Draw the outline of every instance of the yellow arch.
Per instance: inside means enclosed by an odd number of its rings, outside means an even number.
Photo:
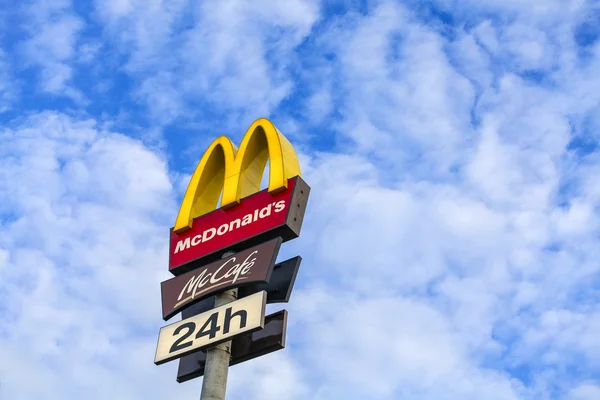
[[[267,119],[261,118],[254,122],[246,132],[238,149],[226,136],[220,136],[213,141],[200,160],[190,180],[174,225],[174,231],[178,234],[191,228],[193,219],[217,208],[217,202],[222,190],[221,206],[226,207],[239,204],[240,199],[259,191],[261,179],[268,159],[270,160],[268,192],[274,193],[287,188],[287,182],[289,178],[301,175],[299,162],[294,148],[284,135]]]

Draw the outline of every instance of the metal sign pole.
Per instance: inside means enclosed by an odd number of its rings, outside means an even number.
[[[231,355],[231,349],[232,341],[228,341],[206,349],[206,361],[202,386],[200,400],[225,400],[228,371]],[[236,300],[239,289],[235,288],[216,294],[214,307],[218,307]],[[229,257],[234,252],[226,252],[221,258]]]

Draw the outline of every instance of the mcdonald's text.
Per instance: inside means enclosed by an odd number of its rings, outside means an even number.
[[[260,219],[270,216],[273,208],[275,213],[280,212],[285,209],[285,200],[281,200],[270,204],[260,209],[256,209],[253,213],[246,214],[243,218],[238,218],[227,223],[222,224],[218,228],[212,227],[190,238],[190,237],[178,241],[175,246],[174,254],[198,245],[201,243],[206,243],[217,235],[221,236],[229,232],[257,221]]]

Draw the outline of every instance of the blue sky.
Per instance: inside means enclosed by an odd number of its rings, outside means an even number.
[[[212,138],[225,133],[237,142],[256,118],[268,117],[297,147],[305,180],[313,187],[301,237],[282,246],[281,259],[301,254],[304,260],[290,304],[287,349],[231,368],[227,399],[555,399],[596,400],[600,398],[600,264],[600,206],[598,135],[600,123],[600,2],[577,0],[531,0],[332,1],[292,0],[281,2],[255,1],[116,0],[94,1],[43,0],[0,4],[0,251],[0,399],[130,399],[199,398],[201,380],[176,384],[177,361],[157,367],[152,362],[161,320],[159,282],[167,278],[167,237],[190,174]]]

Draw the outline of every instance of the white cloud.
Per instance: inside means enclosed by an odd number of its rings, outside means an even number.
[[[320,123],[336,134],[334,148],[317,154],[303,142],[302,169],[313,190],[301,238],[285,245],[281,256],[301,254],[304,260],[291,302],[287,349],[230,369],[231,398],[288,398],[584,399],[597,397],[598,354],[597,265],[599,222],[598,156],[594,153],[582,158],[567,148],[575,135],[597,137],[593,130],[600,98],[597,49],[591,49],[585,62],[579,60],[571,32],[586,11],[582,2],[451,2],[439,1],[456,9],[456,18],[474,18],[468,26],[459,24],[448,37],[419,20],[418,13],[394,2],[381,2],[367,15],[346,13],[314,33],[315,59],[334,52],[335,62],[315,61],[315,70],[302,71],[309,89],[305,106],[313,140],[318,138]],[[176,362],[158,368],[152,365],[159,311],[158,283],[166,277],[166,236],[188,175],[167,169],[166,159],[136,141],[100,127],[96,122],[48,112],[19,119],[1,132],[0,205],[0,267],[5,323],[0,330],[0,342],[9,349],[0,364],[3,395],[16,399],[40,396],[104,398],[115,392],[125,399],[199,395],[199,381],[175,385]],[[248,126],[243,122],[271,112],[295,87],[288,70],[298,55],[294,50],[312,31],[320,17],[316,3],[299,1],[271,7],[234,1],[188,4],[178,1],[96,3],[99,18],[128,58],[128,71],[139,84],[133,95],[147,103],[158,125],[173,120],[202,103],[225,110],[229,126]],[[46,81],[50,88],[67,87],[79,27],[68,16],[66,3],[46,4],[41,10],[58,8],[62,28],[51,26],[63,35],[58,41],[34,36],[28,45],[55,61]],[[310,128],[286,114],[280,117],[298,136]],[[549,79],[539,81],[521,74],[535,68]],[[326,118],[333,109],[341,114],[340,121]],[[28,385],[31,370],[40,385]],[[215,123],[201,118],[200,127]]]
[[[587,117],[598,100],[593,93],[599,80],[589,75],[589,65],[595,65],[597,57],[575,68],[566,55],[575,52],[571,47],[561,49],[538,28],[519,33],[518,21],[508,29],[499,29],[484,21],[472,33],[458,32],[459,42],[450,43],[436,32],[423,26],[398,7],[384,4],[364,18],[348,17],[342,31],[328,38],[343,57],[339,71],[347,94],[343,99],[344,119],[336,124],[337,134],[350,138],[357,147],[345,146],[343,150],[357,150],[365,156],[351,159],[370,174],[358,175],[343,162],[317,160],[308,170],[309,182],[315,182],[312,211],[319,222],[305,228],[306,251],[311,251],[310,262],[320,268],[309,273],[337,283],[323,289],[359,292],[363,296],[410,296],[416,310],[420,305],[435,310],[451,328],[446,335],[454,335],[466,347],[458,356],[464,370],[487,376],[486,361],[500,369],[518,367],[530,369],[533,381],[514,384],[507,376],[500,380],[508,392],[497,392],[501,398],[554,398],[569,391],[569,379],[558,372],[569,364],[597,374],[597,367],[590,357],[596,352],[595,343],[587,334],[596,324],[593,310],[579,310],[574,299],[578,292],[595,293],[588,288],[597,279],[598,269],[591,261],[598,250],[597,192],[592,183],[598,157],[590,156],[587,165],[578,165],[566,150],[573,134],[571,121]],[[526,332],[558,308],[577,316],[577,334],[561,328],[535,330],[546,333],[542,342],[533,343]],[[552,68],[560,61],[558,87],[550,87],[520,78],[516,73],[525,68]],[[407,383],[403,388],[414,398],[441,398],[433,385],[418,390]],[[569,207],[558,206],[559,191],[566,180],[580,182],[574,190],[559,195],[568,198]],[[448,398],[491,398],[487,392],[445,392]],[[350,332],[332,321],[320,327],[322,332]],[[327,395],[341,397],[344,385],[360,390],[346,382],[337,384]],[[509,71],[495,71],[497,56],[506,58]],[[498,387],[488,379],[473,390]],[[385,330],[393,321],[374,323],[374,329]],[[344,312],[346,306],[331,304],[329,312]],[[348,353],[365,343],[344,343]],[[353,373],[339,370],[333,380]],[[586,338],[576,346],[568,337]],[[311,310],[316,315],[325,313],[322,306]],[[567,14],[563,20],[572,25],[574,16]],[[361,304],[358,300],[349,307],[357,310]],[[538,53],[526,49],[534,42]],[[397,367],[388,367],[385,371],[392,375]],[[370,366],[382,364],[376,360],[368,360]],[[346,357],[341,351],[331,359]],[[382,397],[391,398],[389,389]],[[560,44],[572,45],[566,38]],[[396,51],[402,56],[390,57]]]
[[[347,135],[357,146],[358,151],[371,153],[376,157],[392,160],[390,173],[399,179],[408,166],[430,176],[446,176],[449,168],[464,157],[465,146],[472,134],[469,112],[474,100],[474,91],[468,81],[451,66],[444,51],[444,40],[431,29],[415,21],[411,14],[402,7],[390,2],[384,2],[375,8],[372,14],[360,19],[352,16],[342,25],[342,33],[330,34],[329,39],[340,59],[339,79],[345,94],[340,107],[344,119],[336,124],[341,135]]]
[[[297,399],[304,399],[312,393],[305,381],[301,371],[301,364],[291,357],[290,351],[282,350],[230,368],[227,391],[228,398],[239,399],[274,400],[284,398],[292,400]]]
[[[582,383],[576,387],[571,390],[568,396],[565,396],[566,399],[575,400],[592,400],[600,398],[600,387],[593,383]]]
[[[585,236],[586,229],[598,229],[595,219],[580,219],[584,230],[556,232],[553,213],[545,212],[545,207],[560,212],[558,207],[544,203],[538,211],[524,196],[497,208],[483,202],[476,193],[441,184],[406,184],[396,191],[378,186],[377,173],[363,158],[324,156],[310,162],[304,173],[313,190],[301,241],[291,243],[291,254],[296,252],[306,257],[299,277],[303,289],[295,294],[290,307],[291,333],[298,345],[292,349],[308,368],[309,381],[320,382],[315,389],[318,398],[362,398],[369,392],[373,398],[394,398],[402,395],[417,398],[535,398],[555,398],[555,390],[540,396],[542,386],[558,378],[544,373],[574,363],[585,369],[597,371],[597,364],[593,359],[598,344],[593,335],[597,318],[590,308],[579,311],[569,296],[587,285],[589,277],[598,275],[598,267],[576,261],[598,252],[598,241]],[[519,378],[486,366],[485,360],[495,360],[500,371],[513,365],[528,365],[541,381],[527,387]],[[564,249],[555,255],[546,252],[545,247],[558,235]],[[548,325],[556,308],[562,309],[564,323]],[[303,348],[319,349],[301,356]],[[396,355],[394,345],[403,350]],[[580,235],[586,237],[583,248]]]
[[[92,62],[98,55],[102,47],[100,43],[95,43],[85,43],[81,44],[77,50],[78,54],[78,58],[77,61],[84,64],[88,64]]]
[[[0,113],[5,112],[11,108],[18,95],[18,87],[14,80],[10,65],[7,59],[6,53],[0,49]]]
[[[303,359],[306,372],[316,381],[321,383],[316,390],[316,398],[360,398],[383,399],[408,397],[441,398],[452,399],[469,398],[504,399],[518,398],[520,384],[506,376],[471,365],[463,337],[457,334],[449,319],[437,310],[418,300],[405,297],[389,297],[373,296],[369,299],[360,299],[341,291],[314,288],[298,293],[292,308],[297,324],[296,329],[305,334],[302,338],[303,345],[312,350],[298,356]]]
[[[268,115],[293,88],[287,69],[295,47],[310,31],[311,26],[316,20],[318,16],[316,7],[311,2],[305,1],[288,2],[285,7],[272,7],[266,4],[232,1],[225,4],[221,1],[200,3],[195,11],[196,25],[184,35],[180,55],[186,66],[186,74],[182,83],[188,98],[192,99],[197,98],[198,93],[206,93],[205,97],[213,104],[230,109],[235,115],[241,112],[240,120],[249,122],[256,115]]]
[[[28,64],[32,64],[40,68],[39,85],[43,91],[59,95],[64,95],[81,103],[86,101],[81,92],[72,86],[73,70],[71,63],[74,58],[78,36],[84,25],[83,21],[74,13],[69,0],[53,1],[42,0],[24,6],[28,36],[22,43],[22,51]]]
[[[187,109],[175,106],[183,101],[205,103],[230,110],[233,125],[238,126],[241,119],[247,123],[258,115],[268,115],[292,90],[293,84],[287,70],[294,49],[309,33],[318,16],[318,7],[313,1],[287,1],[285,7],[264,3],[249,3],[237,1],[213,1],[190,4],[179,1],[125,2],[97,3],[98,13],[122,50],[128,54],[128,70],[136,80],[141,80],[140,93],[153,111],[156,120],[165,123],[178,116],[185,116]],[[174,77],[165,80],[166,75]]]
[[[331,95],[329,90],[321,90],[311,96],[308,102],[308,109],[312,117],[313,117],[311,122],[317,123],[321,123],[331,112],[333,107]]]
[[[129,57],[128,69],[135,71],[148,67],[165,66],[172,65],[170,58],[171,54],[168,47],[171,41],[171,36],[178,25],[179,20],[187,5],[185,0],[153,0],[149,1],[135,0],[113,0],[109,1],[97,1],[95,5],[97,16],[105,25],[106,32],[114,40],[113,45],[115,49],[127,53]]]
[[[141,377],[156,376],[153,381],[166,383],[169,374],[154,368],[151,361],[158,326],[155,317],[158,283],[168,275],[160,260],[165,258],[166,218],[170,219],[174,207],[164,163],[139,143],[121,135],[97,130],[93,121],[76,120],[60,114],[44,113],[27,118],[1,133],[3,146],[1,151],[2,175],[0,191],[9,204],[2,212],[11,217],[4,222],[0,240],[5,260],[1,268],[5,322],[0,339],[8,352],[1,363],[3,396],[14,399],[53,396],[63,398],[78,394],[91,398],[103,398],[116,391],[127,398],[143,398],[156,390],[140,384]],[[31,376],[36,376],[36,386],[26,383]],[[121,352],[127,347],[127,357]]]
[[[176,78],[170,73],[160,73],[145,80],[141,85],[137,92],[137,97],[147,104],[150,114],[150,118],[160,123],[166,123],[183,114],[190,113],[175,86]]]

